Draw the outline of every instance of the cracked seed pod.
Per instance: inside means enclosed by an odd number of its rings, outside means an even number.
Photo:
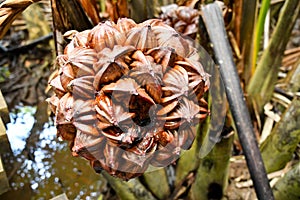
[[[126,180],[141,175],[151,165],[159,167],[169,165],[179,157],[181,149],[189,149],[195,137],[195,126],[208,115],[208,108],[203,96],[209,86],[209,76],[204,70],[199,59],[197,50],[185,39],[172,28],[168,26],[158,19],[146,21],[137,25],[133,20],[124,18],[119,20],[116,24],[112,22],[101,23],[92,29],[81,32],[70,32],[72,37],[63,54],[57,57],[58,72],[49,82],[54,91],[54,95],[48,99],[51,109],[56,114],[55,122],[57,129],[57,136],[69,141],[70,148],[74,156],[81,156],[88,160],[97,173],[104,169],[112,175]]]
[[[159,17],[161,19],[168,25],[174,28],[177,32],[181,33],[185,36],[189,36],[191,38],[195,39],[197,32],[198,28],[199,16],[198,10],[185,6],[179,6],[176,4],[169,4],[171,5],[163,6],[161,8],[161,13]]]

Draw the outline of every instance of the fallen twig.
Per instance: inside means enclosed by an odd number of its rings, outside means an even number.
[[[20,46],[9,48],[8,49],[2,46],[0,46],[0,52],[4,54],[5,55],[7,55],[19,53],[28,53],[28,50],[32,49],[32,48],[41,43],[47,42],[53,38],[53,34],[51,33],[47,35],[39,38],[35,40],[34,40],[28,44]]]

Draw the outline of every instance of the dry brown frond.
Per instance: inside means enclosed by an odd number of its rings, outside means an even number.
[[[0,38],[1,40],[10,27],[12,23],[17,17],[20,14],[29,6],[33,3],[34,3],[40,0],[7,0],[0,4]]]

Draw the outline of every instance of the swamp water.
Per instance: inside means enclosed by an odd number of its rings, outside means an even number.
[[[38,108],[44,113],[37,111],[37,107],[23,106],[17,107],[14,112],[10,112],[11,123],[7,124],[7,134],[10,147],[6,152],[1,155],[2,157],[7,176],[10,183],[10,190],[0,196],[1,200],[9,200],[20,199],[24,200],[31,199],[50,199],[60,194],[65,193],[69,199],[98,199],[101,195],[103,191],[107,190],[107,185],[105,179],[100,175],[95,173],[87,161],[80,158],[73,158],[69,149],[67,142],[59,140],[56,136],[56,129],[46,113],[46,108],[47,104],[43,103]]]

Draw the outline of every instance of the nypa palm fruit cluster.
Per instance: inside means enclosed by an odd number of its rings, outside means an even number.
[[[151,19],[139,24],[130,19],[122,18],[116,23],[108,21],[99,24],[92,29],[80,32],[73,31],[73,37],[64,50],[64,54],[57,57],[57,63],[58,71],[50,81],[54,94],[48,101],[52,110],[55,114],[55,121],[58,136],[68,141],[73,155],[83,157],[90,161],[91,166],[98,172],[105,169],[109,174],[126,180],[141,175],[149,166],[164,167],[178,159],[181,150],[189,149],[195,137],[195,126],[208,115],[208,108],[203,96],[209,87],[209,76],[204,70],[199,59],[197,49],[191,46],[189,41],[181,36],[178,32],[158,19]]]
[[[179,6],[176,4],[172,4],[164,6],[160,7],[161,13],[158,17],[163,20],[163,22],[172,27],[178,32],[182,34],[183,36],[187,36],[193,39],[195,39],[198,31],[199,17],[199,12],[198,10],[188,6]]]

